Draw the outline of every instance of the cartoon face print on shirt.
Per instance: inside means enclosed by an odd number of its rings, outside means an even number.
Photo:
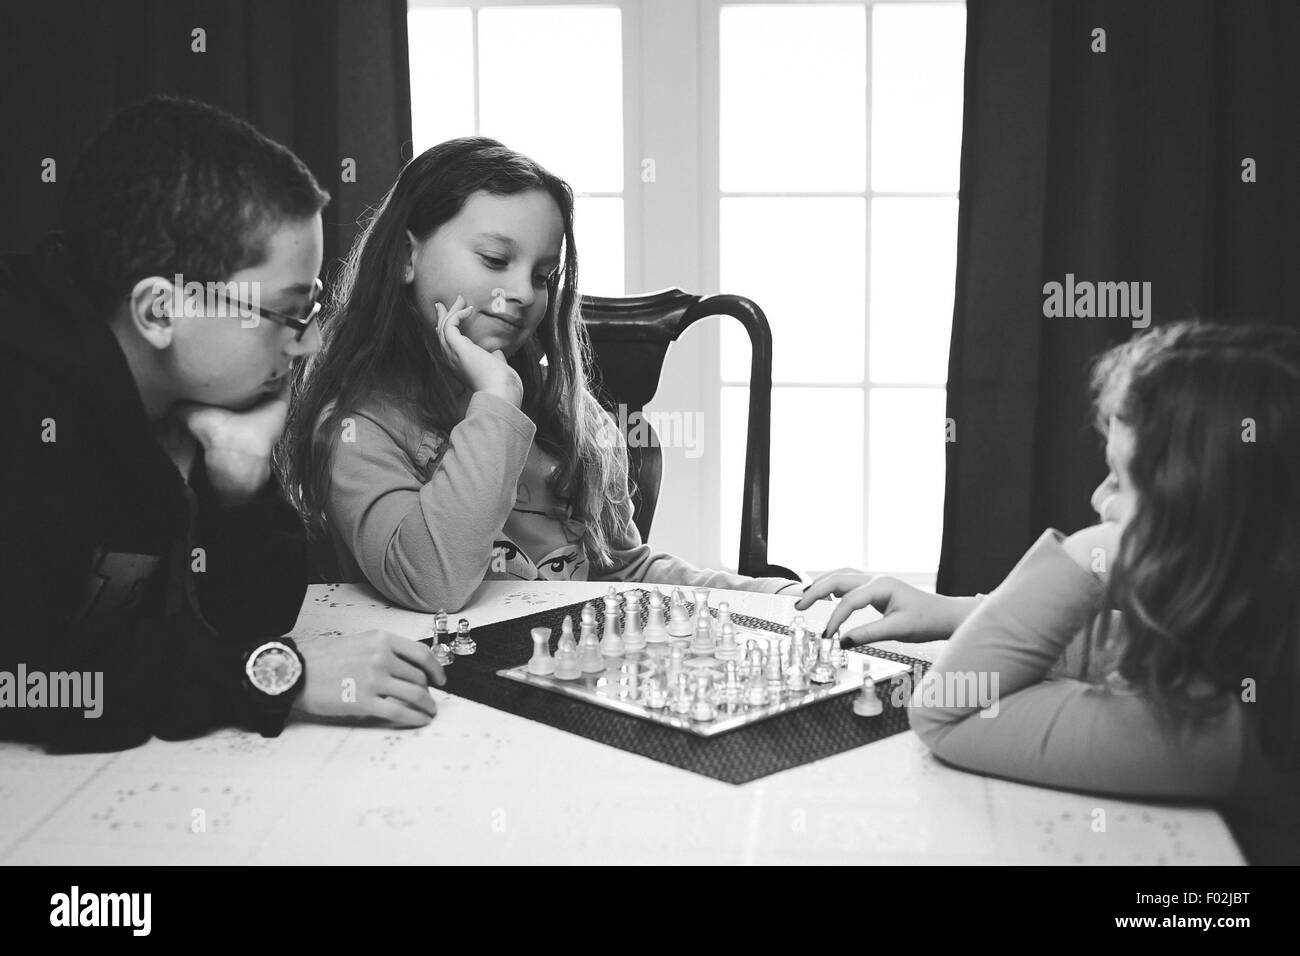
[[[501,539],[493,542],[493,559],[489,570],[503,577],[521,580],[586,580],[586,559],[582,556],[580,547],[567,546],[543,556],[537,564],[511,540]]]
[[[493,552],[487,577],[521,580],[587,580],[588,562],[582,542],[586,529],[584,523],[573,518],[571,505],[554,497],[549,488],[548,479],[557,467],[554,461],[534,444],[517,485],[515,501],[501,534],[493,543]]]

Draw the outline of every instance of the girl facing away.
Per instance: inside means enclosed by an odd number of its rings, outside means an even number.
[[[461,609],[484,579],[629,581],[797,593],[803,585],[779,578],[750,578],[697,568],[643,544],[633,522],[624,438],[588,388],[590,349],[580,315],[573,196],[567,184],[529,159],[489,138],[447,140],[409,162],[354,244],[326,313],[323,347],[300,381],[284,448],[284,469],[309,527],[330,536],[343,580],[366,580],[397,605],[424,611]]]
[[[958,767],[1041,785],[1138,797],[1215,801],[1250,861],[1300,864],[1300,333],[1270,326],[1236,327],[1183,323],[1155,330],[1108,351],[1095,366],[1093,383],[1098,426],[1107,437],[1108,476],[1091,499],[1101,522],[1068,537],[1048,529],[995,591],[983,599],[929,595],[890,579],[838,573],[813,582],[799,607],[832,593],[845,596],[826,625],[830,634],[857,608],[873,605],[884,618],[845,634],[844,642],[951,638],[913,694],[910,724],[937,757]]]

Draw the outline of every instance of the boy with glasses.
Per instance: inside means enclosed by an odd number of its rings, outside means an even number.
[[[315,715],[383,719],[406,727],[427,723],[436,711],[427,686],[444,681],[431,650],[383,631],[296,644],[282,635],[293,627],[307,584],[303,528],[273,478],[271,458],[288,414],[290,370],[320,347],[317,313],[323,252],[321,210],[329,198],[297,157],[237,118],[196,102],[159,97],[120,112],[86,149],[68,185],[62,238],[49,238],[34,254],[0,261],[0,387],[10,424],[0,601],[9,619],[0,634],[0,736],[38,741],[54,749],[119,749],[157,737],[184,738],[230,722],[278,734],[291,708]],[[102,675],[100,713],[58,706],[39,687],[65,673]]]

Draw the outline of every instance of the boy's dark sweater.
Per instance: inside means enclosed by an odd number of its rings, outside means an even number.
[[[102,716],[89,719],[81,709],[0,707],[0,738],[34,740],[54,750],[109,750],[135,746],[155,736],[172,739],[197,735],[224,723],[255,724],[256,712],[242,685],[242,655],[257,643],[293,629],[306,587],[306,544],[300,523],[273,483],[246,507],[224,508],[210,486],[199,449],[188,484],[156,439],[125,358],[106,322],[91,310],[65,281],[57,244],[47,241],[34,255],[0,257],[0,387],[8,430],[0,546],[0,671],[102,672]]]

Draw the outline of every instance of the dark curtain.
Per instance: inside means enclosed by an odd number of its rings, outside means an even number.
[[[956,440],[948,444],[944,539],[937,587],[943,592],[967,594],[994,588],[1043,529],[1050,526],[1069,532],[1095,522],[1088,496],[1105,473],[1101,441],[1089,423],[1088,365],[1098,352],[1137,333],[1129,318],[1045,318],[1043,284],[1067,280],[1151,282],[1153,326],[1190,316],[1225,321],[1297,322],[1293,284],[1300,275],[1299,171],[1300,143],[1300,5],[1292,0],[1229,3],[1210,0],[969,0],[957,274],[947,413],[956,423]],[[1255,159],[1257,182],[1244,183],[1242,161]],[[1095,28],[1105,29],[1106,51],[1092,52]]]
[[[28,3],[5,3],[0,14],[0,116],[6,141],[0,159],[5,214],[0,219],[0,251],[23,251],[60,222],[64,186],[80,149],[117,109],[158,92],[200,99],[249,120],[263,132],[297,152],[333,198],[323,213],[326,267],[351,246],[358,217],[384,194],[412,149],[405,2],[401,0],[85,0]],[[57,182],[41,182],[42,160],[56,159]],[[349,158],[356,161],[356,182],[342,182],[342,163]],[[193,52],[193,29],[206,31],[206,52]]]

